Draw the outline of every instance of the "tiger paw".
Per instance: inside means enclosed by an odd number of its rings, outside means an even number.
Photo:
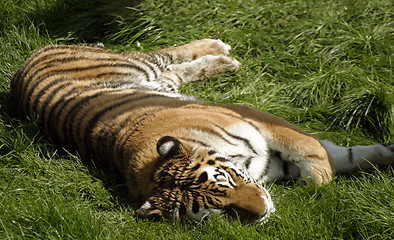
[[[215,56],[209,55],[201,58],[201,62],[202,62],[204,66],[201,71],[199,79],[207,78],[218,75],[225,72],[233,72],[239,69],[241,65],[241,63],[235,59],[230,57],[224,56]]]
[[[201,80],[227,72],[231,72],[235,71],[239,69],[241,65],[238,61],[233,58],[225,56],[218,56],[208,55],[197,59],[190,62],[186,62],[179,64],[174,64],[170,65],[164,73],[162,77],[171,79],[174,78],[176,82],[180,80],[181,84],[186,84],[190,82]]]
[[[199,49],[196,51],[196,55],[193,56],[193,60],[199,58],[203,56],[212,55],[216,56],[221,55],[225,56],[229,55],[229,54],[231,50],[231,46],[222,42],[220,39],[215,40],[213,39],[204,39],[200,40],[194,41],[189,44],[194,45],[196,46],[194,47]]]
[[[207,39],[202,39],[200,40],[196,40],[189,43],[181,46],[167,49],[171,51],[175,51],[176,58],[186,61],[190,61],[198,59],[208,55],[218,56],[222,55],[223,56],[227,56],[231,50],[231,46],[222,42],[221,40]]]
[[[184,45],[169,48],[160,50],[163,52],[166,52],[173,56],[175,60],[176,59],[184,61],[192,61],[203,57],[208,55],[219,56],[226,56],[230,53],[231,49],[229,45],[224,43],[220,40],[208,39],[202,39],[200,40],[196,40]]]

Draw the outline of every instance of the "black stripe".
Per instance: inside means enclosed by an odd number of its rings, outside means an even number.
[[[196,143],[204,147],[208,148],[212,148],[212,146],[207,144],[207,143],[194,139],[190,138],[181,138],[182,140],[194,143]]]
[[[248,157],[245,161],[244,163],[247,169],[249,169],[250,166],[252,161],[252,157]]]
[[[251,126],[258,132],[260,133],[260,131],[258,127],[252,122],[247,119],[246,119],[240,114],[242,116],[235,115],[231,113],[223,112],[219,113],[236,119],[242,120],[240,121],[248,123]],[[224,109],[229,110],[235,113],[237,113],[236,111],[231,109],[232,108],[228,108],[224,107]],[[216,106],[222,107],[224,106],[218,105]]]
[[[179,83],[181,84],[178,84],[173,81],[176,85],[179,85],[184,83],[183,78],[179,76],[179,74],[175,72],[173,72],[175,76],[179,79]]]
[[[180,202],[179,212],[179,216],[184,216],[186,213],[186,208],[184,203]]]
[[[122,96],[115,98],[116,102],[115,103],[111,102],[105,102],[102,104],[107,104],[106,107],[98,109],[98,108],[93,105],[93,107],[91,104],[87,104],[88,107],[82,108],[87,111],[85,111],[81,114],[75,114],[75,115],[72,119],[69,125],[71,130],[76,129],[74,128],[78,128],[77,135],[73,136],[75,141],[76,143],[79,136],[80,138],[84,142],[86,149],[89,145],[85,144],[87,141],[91,141],[93,140],[91,136],[88,136],[87,132],[91,131],[93,129],[89,126],[91,126],[92,120],[95,124],[101,117],[101,116],[97,119],[98,115],[103,115],[114,108],[122,105],[125,103],[130,102],[130,98],[134,97],[134,94],[123,94]],[[80,129],[79,121],[80,122],[85,118],[83,117],[87,117],[88,123],[85,128],[86,129]],[[80,115],[81,117],[77,119],[77,115]],[[93,113],[94,117],[90,117]]]
[[[200,208],[198,201],[195,199],[194,198],[192,205],[192,211],[195,215],[196,214],[199,212]]]
[[[27,62],[23,65],[21,75],[21,79],[25,79],[26,75],[32,70],[34,70],[35,65],[39,64],[43,64],[43,62],[47,59],[55,56],[56,58],[52,61],[60,61],[59,57],[64,54],[77,54],[71,52],[78,49],[78,55],[83,57],[83,52],[89,52],[109,54],[118,55],[122,53],[109,51],[107,50],[74,45],[51,45],[35,51],[29,58]],[[29,84],[24,81],[21,81],[19,87],[18,85],[18,90],[21,94],[25,92],[25,90],[21,91],[23,83],[27,83],[25,85]],[[59,51],[44,55],[46,53],[51,51],[55,49],[65,49],[68,51]],[[43,54],[44,56],[39,57]]]
[[[120,154],[124,154],[124,147],[127,142],[128,137],[132,135],[133,133],[137,131],[142,124],[134,124],[129,130],[124,132],[122,135],[118,135],[117,138],[116,143],[117,141],[117,152]],[[156,108],[158,109],[153,109],[149,111],[147,110],[142,114],[141,115],[141,116],[134,119],[133,120],[134,123],[141,123],[151,116],[153,113],[157,113],[162,111],[166,109],[160,109]],[[157,95],[148,95],[151,97]]]
[[[223,157],[216,157],[215,160],[222,162],[228,162],[229,160]]]
[[[71,83],[70,82],[66,82],[59,85],[59,86],[52,90],[45,100],[42,105],[41,113],[42,121],[46,130],[48,137],[53,143],[58,144],[60,143],[59,138],[56,133],[56,129],[51,128],[52,124],[51,118],[46,118],[45,115],[48,108],[51,112],[53,108],[53,106],[49,104],[52,100],[60,90],[66,87],[71,85]]]
[[[208,155],[212,155],[216,153],[214,150],[210,150],[208,153]]]
[[[113,146],[116,148],[116,153],[123,155],[124,153],[125,148],[123,147],[126,145],[128,137],[132,135],[139,127],[139,125],[135,124],[133,124],[131,129],[130,129],[126,131],[121,135],[117,135],[115,142],[117,146]],[[139,117],[135,119],[133,119],[133,122],[136,123],[136,122],[141,123],[151,116],[149,116],[149,113],[157,112],[154,110],[150,110],[152,111],[146,112]],[[129,121],[128,122],[129,119],[123,123],[128,123]]]
[[[44,74],[37,79],[35,79],[35,77],[38,73],[47,68],[51,66],[45,66],[35,71],[25,82],[25,88],[22,93],[24,93],[28,87],[31,81],[35,80],[36,81],[31,87],[29,91],[26,95],[26,100],[25,98],[24,103],[25,107],[27,105],[27,101],[30,99],[32,94],[37,87],[42,81],[48,77],[61,73],[80,72],[80,71],[91,70],[104,67],[114,68],[122,67],[126,67],[141,72],[146,78],[150,78],[149,77],[148,73],[144,71],[145,70],[141,68],[131,64],[126,63],[118,64],[115,63],[110,65],[106,64],[97,64],[87,67],[78,67],[63,69],[59,69],[50,71]],[[90,76],[86,76],[84,78],[88,77]]]
[[[101,49],[85,47],[78,46],[72,45],[51,45],[53,46],[48,46],[39,50],[35,51],[29,59],[24,65],[29,70],[33,69],[36,64],[41,63],[47,59],[55,56],[56,58],[52,61],[58,61],[60,56],[66,54],[78,54],[78,56],[84,56],[82,52],[89,52],[100,53],[117,55],[121,53],[119,53]],[[46,52],[50,52],[55,49],[57,50],[60,49],[64,49],[68,51],[60,51],[44,55],[45,54]],[[72,52],[77,49],[78,49],[78,53]],[[45,56],[39,57],[38,58],[39,55],[43,55]],[[26,74],[24,73],[24,78]]]
[[[290,172],[289,167],[289,163],[285,161],[282,162],[283,167],[284,177],[287,177],[288,176]]]
[[[161,71],[165,71],[163,70],[174,61],[174,57],[171,54],[167,53],[159,52],[155,51],[157,52],[151,52],[141,53],[143,54],[142,57],[146,59],[148,61],[152,63],[158,67]]]
[[[262,172],[260,176],[259,175],[259,179],[263,178],[265,176],[269,173],[270,167],[270,165],[272,161],[273,160],[269,157],[267,160],[267,162],[265,168]]]
[[[64,109],[65,105],[69,103],[69,101],[70,101],[75,100],[75,96],[79,95],[81,93],[77,91],[80,90],[81,90],[81,86],[75,86],[73,87],[66,90],[68,91],[58,92],[58,94],[61,94],[59,98],[56,102],[52,104],[47,117],[44,114],[43,116],[45,121],[48,121],[53,122],[55,121],[51,121],[54,117],[57,123],[61,114],[56,114],[58,115],[54,116],[56,110],[60,108],[60,109]],[[70,99],[68,99],[68,101],[65,101],[67,97],[70,97]],[[75,95],[72,97],[70,96]]]
[[[35,65],[39,64],[43,64],[43,61],[54,56],[58,57],[61,55],[69,53],[68,51],[58,52],[50,54],[45,55],[41,57],[38,57],[38,56],[43,54],[48,50],[50,50],[54,48],[49,48],[47,49],[41,49],[42,51],[39,50],[34,53],[24,65],[22,68],[21,79],[25,79],[26,75],[32,71],[35,67]],[[22,94],[23,93],[24,93],[26,89],[22,91],[22,86],[25,82],[25,87],[28,83],[25,81],[21,81],[19,88]],[[37,72],[38,71],[34,71],[33,74]]]
[[[30,77],[26,80],[27,81],[23,80],[23,83],[25,83],[24,88],[20,93],[22,97],[21,106],[26,114],[29,115],[33,114],[29,112],[29,107],[28,109],[29,102],[28,102],[31,98],[31,96],[34,90],[36,90],[37,86],[41,83],[43,83],[40,81],[35,83],[31,88],[28,94],[27,95],[25,94],[29,84],[30,83],[37,72],[33,73],[35,74],[30,75]]]
[[[122,159],[115,154],[120,153],[120,150],[123,150],[115,146],[117,140],[119,136],[119,134],[117,134],[113,140],[113,143],[112,143],[114,151],[113,149],[112,154],[112,158],[115,159],[121,160]],[[124,129],[127,124],[128,124],[130,120],[129,118],[126,118],[122,121],[118,122],[117,126],[118,126],[119,129]],[[129,136],[128,131],[127,130],[124,136]],[[139,120],[138,122],[140,122]],[[123,135],[122,136],[123,138]]]
[[[154,75],[154,79],[152,80],[158,80],[158,76],[155,69],[155,66],[158,68],[158,66],[153,64],[152,63],[153,62],[145,61],[141,62],[141,61],[139,62],[144,63],[145,66],[149,68]],[[147,75],[147,81],[150,82],[150,79]],[[137,59],[136,61],[138,61]],[[153,66],[151,65],[155,65]]]
[[[41,60],[40,63],[47,65],[45,66],[53,66],[57,64],[63,64],[73,62],[81,61],[85,60],[98,62],[103,61],[107,61],[112,63],[115,62],[122,62],[130,64],[130,62],[124,59],[113,57],[97,57],[99,58],[93,57],[86,57],[82,55],[71,56],[67,55],[67,57],[62,58],[56,57],[58,58],[54,58],[49,61],[46,61],[44,64]]]
[[[58,113],[55,117],[54,115],[57,109],[62,109],[71,102],[74,101],[76,96],[80,94],[79,92],[75,92],[76,90],[80,90],[81,86],[76,86],[64,92],[56,102],[52,104],[47,117],[44,114],[43,116],[46,123],[47,128],[51,130],[53,132],[57,132],[58,126],[58,125],[62,111],[58,112]],[[65,101],[67,97],[71,97],[66,101]],[[70,96],[73,95],[75,96]]]
[[[349,158],[349,162],[353,164],[354,162],[352,148],[349,148],[348,151]]]
[[[104,89],[89,96],[85,96],[77,98],[69,99],[71,100],[66,101],[65,107],[66,107],[70,104],[71,104],[72,100],[76,100],[77,102],[73,104],[69,111],[64,113],[65,117],[62,133],[64,134],[65,139],[71,139],[75,140],[75,139],[72,135],[72,130],[73,130],[71,125],[74,123],[74,119],[76,115],[80,112],[84,105],[100,96],[105,94],[108,93],[108,89]],[[62,115],[61,111],[59,114],[58,112],[58,116]],[[74,140],[73,145],[76,143]]]
[[[132,65],[129,61],[114,57],[100,58],[87,58],[80,55],[79,53],[77,57],[70,57],[60,58],[58,56],[69,52],[55,52],[57,53],[48,54],[40,58],[33,58],[28,70],[25,66],[25,70],[29,71],[24,71],[20,79],[25,79],[26,76],[35,65],[44,62],[42,61],[51,57],[56,56],[56,58],[46,62],[44,67],[42,67],[33,72],[31,76],[25,81],[21,81],[18,89],[21,93],[25,92],[31,82],[37,74],[39,72],[49,67],[54,66],[50,63],[64,63],[78,60],[82,60],[103,61],[110,61],[123,62],[126,64],[118,64],[106,65],[99,64],[94,67],[76,68],[65,70],[54,70],[35,80],[39,81],[44,78],[50,75],[61,72],[81,71],[91,69],[102,67],[127,67],[138,71],[142,73],[146,77],[147,81],[150,81],[148,72],[142,68],[138,66]],[[66,46],[53,46],[55,47],[50,47],[37,54],[43,54],[47,51],[55,48],[58,49],[65,48],[69,49],[76,48],[79,50],[109,54],[121,54],[119,53],[113,52],[84,47]],[[155,79],[159,79],[158,78],[157,74],[151,62],[143,61],[144,65],[150,69],[154,73]],[[30,99],[31,93],[27,93],[27,99]],[[25,85],[24,90],[21,90],[24,83]],[[157,64],[158,68],[160,68],[161,64]],[[133,60],[137,61],[140,59],[135,59]],[[27,66],[28,62],[24,65]],[[102,73],[97,76],[103,75]],[[25,103],[26,100],[22,101]]]
[[[215,205],[214,200],[213,202],[212,197],[205,195],[204,197],[206,201],[210,206],[214,207]]]
[[[32,54],[25,64],[21,67],[20,72],[21,70],[20,77],[21,79],[25,79],[26,75],[32,70],[34,69],[34,67],[37,63],[41,63],[43,61],[40,59],[44,59],[48,57],[46,56],[38,58],[37,57],[38,54],[42,54],[46,51],[42,52],[39,50],[38,50]],[[23,93],[21,89],[22,89],[23,83],[24,85],[25,81],[20,81],[18,88],[18,91],[20,94]],[[52,55],[54,55],[53,53]]]
[[[220,133],[213,128],[207,127],[212,131],[207,131],[203,128],[198,128],[197,126],[193,129],[201,130],[199,131],[204,131],[210,134],[212,134],[218,136],[224,140],[226,142],[231,145],[235,146],[235,144],[234,144],[226,138]],[[217,124],[213,122],[209,121],[206,121],[206,123],[208,123],[217,127],[222,130],[223,130],[223,128]],[[226,131],[222,131],[225,133],[226,133]],[[207,143],[206,145],[208,146]]]
[[[130,72],[125,73],[117,72],[104,72],[106,73],[101,73],[94,76],[93,78],[94,78],[98,79],[103,77],[106,76],[115,76],[113,75],[129,76],[130,74]]]
[[[215,165],[215,161],[211,159],[207,161],[207,164],[210,165]]]
[[[109,106],[95,113],[95,115],[91,118],[90,119],[85,131],[84,138],[83,136],[85,146],[88,150],[91,149],[92,145],[92,136],[91,138],[92,131],[98,122],[104,115],[110,111],[127,103],[134,102],[144,99],[152,97],[151,95],[147,94],[148,95],[139,96],[135,97],[134,95],[129,95],[125,94],[124,97],[134,97],[132,98],[128,98],[116,103],[112,104]]]
[[[173,78],[168,77],[164,77],[160,78],[162,82],[163,81],[167,83],[167,87],[171,89],[178,89],[183,83],[183,81],[176,72],[171,72],[180,80],[177,82],[172,79]]]
[[[228,155],[229,158],[244,158],[247,156],[240,154],[235,154],[231,155]]]
[[[224,133],[233,138],[241,141],[251,149],[254,154],[258,155],[258,154],[251,144],[249,140],[245,138],[238,136],[229,132],[224,128],[219,125],[215,124],[215,126],[223,131]],[[232,145],[234,145],[233,143]]]
[[[107,125],[103,125],[101,129],[98,132],[97,137],[97,141],[100,145],[101,146],[96,146],[96,150],[100,147],[101,151],[95,151],[94,153],[95,157],[94,159],[101,163],[103,167],[109,168],[107,167],[109,167],[113,170],[115,170],[117,165],[118,165],[113,158],[113,151],[112,151],[114,144],[115,139],[115,135],[113,132],[112,126]]]
[[[233,168],[227,168],[229,169],[237,176],[243,178],[245,178],[240,174]]]
[[[229,181],[227,182],[232,186],[230,187],[235,188],[236,186],[233,182]]]
[[[394,144],[392,143],[383,143],[385,144],[380,144],[388,150],[392,152],[394,152]]]
[[[48,118],[48,119],[45,118],[46,112],[48,109],[48,107],[50,107],[49,109],[52,110],[54,106],[50,105],[50,103],[59,91],[64,88],[71,85],[71,83],[69,82],[64,82],[66,83],[59,84],[58,87],[57,87],[51,91],[51,92],[44,101],[42,105],[41,114],[43,121],[45,121],[49,120],[50,123],[52,119]],[[48,122],[47,121],[44,125],[49,126]]]
[[[41,114],[38,114],[42,117],[44,116],[43,112],[45,112],[48,106],[49,101],[53,99],[54,95],[62,88],[57,87],[56,89],[52,90],[50,94],[49,93],[50,98],[47,97],[44,104],[42,104],[42,109],[36,109],[36,107],[38,103],[41,99],[44,94],[48,92],[49,89],[58,84],[65,81],[65,78],[61,77],[60,77],[55,80],[48,82],[50,83],[43,87],[42,87],[40,91],[33,97],[35,97],[33,102],[32,105],[31,105],[35,112],[36,110],[37,114],[39,110],[41,110]],[[66,84],[60,84],[63,86],[72,84],[70,82],[66,82]]]

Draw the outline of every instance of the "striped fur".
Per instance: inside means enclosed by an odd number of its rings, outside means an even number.
[[[85,46],[49,46],[34,52],[13,78],[11,84],[11,94],[18,108],[25,115],[37,114],[48,137],[56,144],[78,151],[82,158],[87,161],[93,160],[105,167],[113,167],[123,175],[133,199],[142,205],[136,212],[145,216],[159,216],[175,220],[182,218],[198,220],[214,213],[234,212],[243,219],[265,219],[274,209],[269,193],[260,185],[264,182],[288,177],[308,179],[317,184],[327,184],[335,174],[334,160],[341,166],[352,157],[357,156],[357,161],[362,161],[364,155],[357,154],[367,148],[373,150],[368,159],[372,163],[392,164],[394,160],[393,145],[377,147],[359,147],[350,154],[336,154],[333,160],[331,153],[341,148],[329,142],[321,142],[282,119],[249,107],[232,105],[208,105],[199,103],[192,97],[179,94],[178,89],[184,84],[238,69],[240,65],[238,61],[227,56],[231,48],[219,40],[203,39],[180,46],[147,53],[122,53]]]

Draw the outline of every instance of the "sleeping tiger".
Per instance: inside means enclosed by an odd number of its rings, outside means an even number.
[[[179,219],[200,220],[210,215],[226,213],[245,221],[264,221],[275,209],[269,193],[263,186],[265,182],[289,178],[302,179],[319,185],[329,183],[337,172],[346,172],[361,168],[372,168],[371,163],[377,165],[394,164],[394,144],[363,146],[348,148],[337,146],[330,142],[319,140],[278,117],[246,106],[204,104],[190,96],[179,94],[178,89],[184,84],[238,69],[241,65],[238,61],[228,56],[231,47],[219,40],[203,39],[180,46],[149,52],[120,53],[100,48],[84,46],[48,46],[34,52],[24,65],[16,73],[11,82],[11,94],[18,109],[25,115],[37,114],[49,139],[54,143],[71,150],[77,150],[83,160],[98,163],[105,168],[113,168],[124,177],[130,196],[140,206],[136,213],[143,216],[165,218],[175,221]]]

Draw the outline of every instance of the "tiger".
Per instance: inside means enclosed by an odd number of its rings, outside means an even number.
[[[240,62],[230,56],[231,47],[218,39],[201,39],[182,45],[146,52],[118,52],[99,47],[75,45],[50,45],[34,51],[25,63],[13,76],[10,86],[10,93],[17,109],[25,116],[37,116],[48,139],[57,146],[78,152],[83,161],[98,164],[105,169],[113,169],[123,178],[131,199],[139,206],[135,211],[138,216],[157,219],[201,221],[212,215],[227,215],[247,222],[254,221],[264,223],[275,210],[275,206],[267,187],[267,183],[287,179],[296,179],[318,185],[328,184],[337,173],[352,172],[359,169],[372,169],[374,165],[385,166],[394,164],[394,144],[342,147],[328,141],[322,141],[281,118],[248,106],[225,104],[206,104],[192,96],[179,93],[180,86],[238,70],[241,66]]]

